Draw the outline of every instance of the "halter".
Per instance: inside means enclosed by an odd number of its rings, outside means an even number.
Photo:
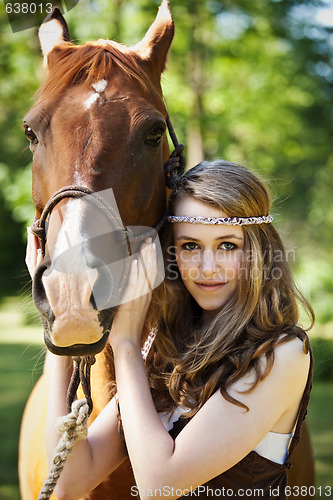
[[[34,218],[32,225],[32,232],[40,239],[42,252],[43,256],[45,256],[45,248],[47,236],[46,235],[46,222],[48,217],[59,202],[66,198],[80,198],[89,195],[89,200],[98,207],[109,220],[111,220],[117,229],[123,231],[125,237],[128,241],[128,234],[119,217],[112,206],[106,204],[105,200],[100,196],[89,188],[83,186],[69,185],[71,186],[66,186],[60,189],[53,194],[46,204],[39,219]],[[127,241],[128,250],[131,252],[129,242]]]

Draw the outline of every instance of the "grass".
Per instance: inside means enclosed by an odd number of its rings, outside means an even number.
[[[17,469],[18,453],[18,439],[21,419],[26,401],[42,370],[44,350],[41,327],[24,325],[25,314],[21,300],[9,298],[2,301],[0,312],[0,410],[1,416],[0,437],[0,500],[20,500]]]
[[[9,298],[2,301],[0,308],[0,411],[1,415],[0,438],[0,500],[20,500],[17,469],[18,451],[18,439],[21,419],[26,401],[32,389],[42,370],[44,347],[42,339],[42,330],[41,326],[26,325],[26,317],[29,316],[29,323],[34,322],[31,306],[16,298]],[[331,486],[333,495],[333,382],[332,378],[326,381],[319,375],[315,378],[308,414],[308,418],[314,449],[317,480],[317,487],[322,487],[322,496],[318,494],[316,498],[329,498],[324,490],[325,486]],[[324,345],[318,340],[316,348],[319,357],[319,352],[325,350],[323,357],[324,361],[320,360],[319,365],[332,362],[331,354],[327,357],[328,347],[332,353],[333,345],[333,339],[326,339]],[[330,372],[324,371],[325,375]]]
[[[314,383],[308,413],[308,420],[314,449],[317,480],[317,487],[321,486],[324,490],[325,485],[332,487],[332,499],[333,497],[333,380],[326,382]]]
[[[40,363],[40,359],[41,347],[18,343],[12,344],[1,344],[0,363],[1,363],[0,374],[0,406],[1,420],[2,424],[0,428],[0,500],[15,500],[19,499],[18,486],[17,465],[18,455],[18,439],[21,420],[26,400],[38,376],[41,372]]]

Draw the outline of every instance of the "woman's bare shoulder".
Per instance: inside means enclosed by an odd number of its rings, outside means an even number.
[[[229,387],[228,392],[237,399],[240,399],[249,407],[257,405],[259,400],[262,398],[269,402],[272,398],[279,402],[279,406],[282,410],[282,413],[289,410],[292,406],[297,406],[304,390],[308,376],[310,363],[310,356],[308,351],[304,349],[303,342],[298,338],[292,338],[277,345],[274,350],[274,358],[272,366],[268,374],[257,385],[255,383],[257,379],[256,372],[252,370],[248,372],[240,379]],[[264,374],[267,361],[266,356],[262,356],[261,361],[261,370]]]
[[[276,368],[281,369],[287,369],[293,371],[303,368],[306,372],[308,369],[310,360],[310,356],[308,346],[298,337],[288,340],[282,337],[284,341],[276,346],[274,350],[274,364]]]

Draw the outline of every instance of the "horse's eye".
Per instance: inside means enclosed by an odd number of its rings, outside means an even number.
[[[149,145],[154,146],[158,145],[160,143],[164,133],[164,129],[160,127],[154,127],[147,135],[145,139],[145,143]]]
[[[25,129],[25,135],[30,142],[32,146],[38,143],[38,141],[37,137],[30,127],[31,126],[26,126]]]

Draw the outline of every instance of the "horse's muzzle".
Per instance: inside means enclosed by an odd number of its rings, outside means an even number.
[[[92,344],[79,344],[73,345],[66,347],[61,347],[57,346],[51,341],[50,337],[47,333],[46,329],[44,327],[44,341],[46,346],[48,350],[54,354],[58,355],[67,356],[84,356],[93,355],[97,354],[103,350],[107,342],[109,334],[109,329],[104,333],[102,337],[99,341]]]
[[[91,290],[87,292],[86,302],[81,311],[82,299],[73,304],[71,288],[80,288],[75,282],[76,276],[67,278],[67,290],[63,283],[59,284],[56,280],[50,284],[45,276],[49,270],[50,262],[47,258],[37,267],[33,282],[33,296],[34,302],[39,312],[44,329],[44,341],[49,351],[57,355],[74,356],[84,356],[96,354],[104,349],[109,335],[116,307],[105,309],[101,312],[97,310]],[[53,271],[56,275],[61,273]]]

